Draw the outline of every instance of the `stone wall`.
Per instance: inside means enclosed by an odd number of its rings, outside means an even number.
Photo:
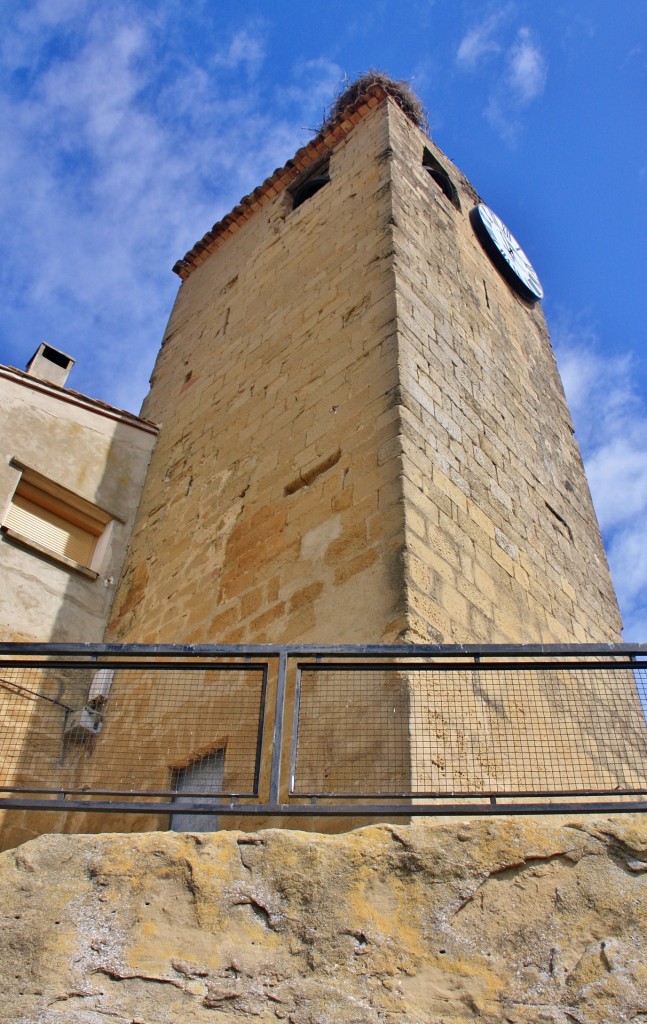
[[[209,835],[46,836],[0,857],[0,897],[5,914],[0,940],[1,1020],[23,1024],[84,1024],[89,1021],[174,1022],[284,1021],[293,1024],[376,1024],[390,1020],[399,1024],[623,1024],[647,1017],[647,970],[643,953],[647,916],[647,831],[638,815],[554,821],[528,818],[437,822],[373,827],[337,838],[282,831]]]
[[[386,112],[381,106],[331,150],[329,184],[295,210],[286,190],[267,203],[182,283],[156,366],[143,414],[161,422],[160,438],[152,461],[127,568],[115,605],[108,639],[145,642],[257,642],[395,640],[405,627],[401,563],[404,524],[398,481],[399,466],[385,454],[397,433],[397,364],[394,293],[390,249],[390,169]]]
[[[113,640],[215,642],[390,642],[404,637],[421,642],[581,642],[619,639],[620,619],[590,495],[540,306],[523,301],[496,271],[473,232],[468,213],[479,198],[459,171],[388,98],[362,118],[343,140],[331,143],[330,182],[295,211],[289,189],[278,193],[198,265],[182,284],[156,366],[144,413],[163,424],[108,637]],[[459,210],[422,166],[425,152],[444,167],[456,186]]]
[[[401,439],[406,517],[407,586],[410,636],[419,642],[586,642],[619,640],[620,618],[586,478],[540,305],[530,306],[499,274],[479,243],[468,216],[480,198],[460,171],[390,102],[390,136],[393,155],[393,229],[401,396]],[[424,149],[439,161],[455,185],[461,209],[457,209],[423,166]]]
[[[181,286],[155,368],[143,414],[162,424],[107,637],[108,641],[185,643],[522,642],[580,642],[618,639],[620,620],[586,480],[541,311],[519,298],[485,256],[468,219],[478,196],[462,175],[389,98],[363,116],[341,140],[330,139],[329,183],[295,210],[290,189],[280,190],[212,251],[204,252]],[[424,694],[411,686],[411,733],[414,746],[439,741],[427,718]],[[482,728],[489,695],[480,693],[457,741],[478,732],[497,777],[503,770]],[[440,162],[456,185],[458,210],[422,165],[426,157]],[[361,737],[366,708],[356,707],[342,724],[349,746]],[[531,736],[521,710],[505,720]],[[360,753],[380,770],[376,748],[368,742]],[[266,742],[262,776],[266,785],[271,747]],[[146,729],[147,704],[143,701],[137,726]],[[112,696],[113,708],[123,701],[117,680]]]

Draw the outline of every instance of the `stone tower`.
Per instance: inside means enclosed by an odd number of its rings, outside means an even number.
[[[222,220],[175,267],[183,281],[162,344],[142,414],[162,425],[107,636],[112,641],[209,643],[272,642],[593,642],[619,639],[620,620],[595,515],[540,305],[534,304],[506,279],[478,238],[469,214],[481,200],[467,180],[379,85],[372,85],[325,130]]]

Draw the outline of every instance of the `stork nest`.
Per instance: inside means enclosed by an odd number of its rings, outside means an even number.
[[[421,102],[412,89],[408,82],[395,80],[384,73],[370,68],[366,73],[359,77],[340,91],[324,119],[320,130],[324,131],[330,128],[338,119],[345,109],[351,105],[372,86],[379,85],[389,94],[413,123],[425,131],[429,130],[428,120]]]

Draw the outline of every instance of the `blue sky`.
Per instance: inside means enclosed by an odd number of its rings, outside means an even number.
[[[495,3],[478,0],[375,0],[371,5],[337,2],[219,3],[214,0],[0,0],[0,215],[2,226],[0,362],[22,367],[42,339],[77,357],[70,386],[130,410],[138,410],[178,283],[170,266],[218,219],[312,136],[342,82],[373,66],[410,81],[428,110],[432,136],[516,235],[539,273],[546,293],[544,306],[571,405],[625,621],[625,639],[647,640],[647,351],[644,310],[647,221],[647,2],[640,0],[517,0]]]

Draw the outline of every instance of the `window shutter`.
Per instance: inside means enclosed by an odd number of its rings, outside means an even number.
[[[62,555],[86,567],[90,565],[97,537],[80,526],[65,519],[49,509],[37,504],[17,492],[13,498],[9,511],[3,525],[13,529],[24,537],[49,550],[55,554]]]

